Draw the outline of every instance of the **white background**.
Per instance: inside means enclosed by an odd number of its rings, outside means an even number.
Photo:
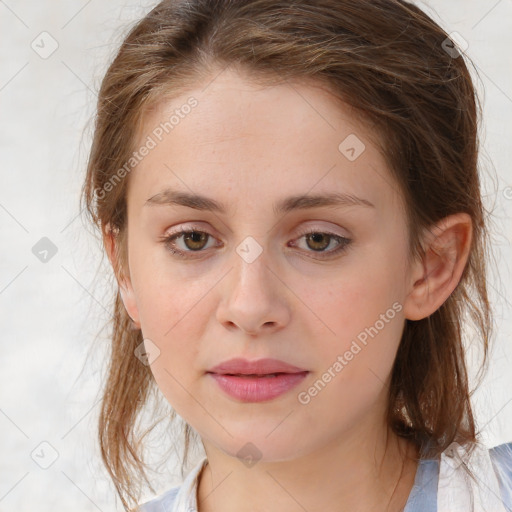
[[[0,362],[0,512],[50,511],[59,510],[107,511],[122,510],[101,464],[95,438],[102,359],[106,353],[96,348],[86,360],[96,334],[107,319],[112,279],[97,242],[79,216],[78,198],[84,175],[92,124],[87,124],[93,114],[98,88],[109,58],[114,54],[129,26],[151,9],[155,2],[71,0],[65,2],[0,0],[0,174],[0,220],[1,234],[0,297],[1,355]],[[486,206],[494,212],[493,242],[497,269],[489,286],[496,317],[496,340],[489,373],[473,399],[479,426],[489,447],[512,440],[512,302],[511,284],[512,198],[505,190],[512,186],[511,155],[512,111],[512,68],[509,53],[512,46],[512,0],[435,0],[422,5],[448,32],[457,31],[470,43],[467,51],[478,67],[485,114],[482,135]],[[48,59],[41,58],[30,46],[44,30],[50,33],[60,46]],[[45,264],[35,257],[31,248],[43,237],[49,237],[59,251]],[[172,459],[157,485],[159,492],[180,482],[178,460]],[[42,461],[51,457],[52,449],[40,442],[51,443],[59,457],[48,469],[41,469],[30,456],[35,448]],[[95,347],[107,347],[107,339],[101,338]]]

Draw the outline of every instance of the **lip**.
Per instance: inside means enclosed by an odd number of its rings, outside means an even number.
[[[262,359],[255,361],[250,361],[240,358],[235,358],[217,365],[207,372],[224,392],[231,397],[243,402],[261,402],[271,400],[287,392],[299,384],[308,375],[309,371],[276,359]],[[278,374],[271,377],[270,374]]]
[[[265,375],[276,373],[298,373],[308,371],[277,359],[267,358],[251,361],[241,358],[235,358],[223,362],[209,370],[208,373],[222,374]]]

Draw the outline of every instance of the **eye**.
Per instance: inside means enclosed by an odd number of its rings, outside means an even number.
[[[214,237],[210,233],[191,227],[190,229],[178,231],[172,234],[161,237],[161,241],[171,253],[181,258],[188,258],[192,257],[189,253],[202,253],[207,246],[209,239]],[[298,239],[306,238],[306,246],[312,249],[312,251],[305,251],[318,254],[320,258],[330,257],[343,251],[348,247],[352,240],[333,233],[310,229],[301,233]],[[334,241],[336,245],[334,250],[325,251]],[[180,239],[184,247],[177,247]]]
[[[173,254],[179,257],[186,258],[190,256],[186,253],[197,252],[205,252],[201,250],[206,247],[205,242],[213,236],[208,233],[194,228],[191,228],[187,230],[181,230],[173,234],[162,237],[161,241],[162,241],[167,249]],[[177,240],[182,239],[182,241],[186,248],[177,248]]]
[[[306,246],[313,249],[313,252],[319,254],[320,258],[325,258],[333,256],[345,250],[350,244],[352,240],[348,238],[329,232],[325,232],[315,229],[310,229],[301,233],[298,239],[305,238],[306,242]],[[333,241],[337,244],[335,250],[326,251]]]

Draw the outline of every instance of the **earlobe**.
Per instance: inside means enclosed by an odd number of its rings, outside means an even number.
[[[433,314],[449,297],[459,282],[467,262],[471,246],[472,234],[472,224],[471,217],[465,213],[458,213],[445,218],[428,231],[424,242],[425,253],[422,260],[416,262],[411,274],[410,291],[405,301],[404,308],[404,317],[410,320],[420,320]]]

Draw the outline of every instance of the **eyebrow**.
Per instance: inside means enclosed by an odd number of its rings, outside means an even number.
[[[295,195],[281,200],[273,205],[273,210],[276,215],[284,214],[296,210],[304,210],[319,207],[323,207],[334,208],[346,206],[359,206],[375,208],[374,204],[367,200],[348,193],[327,193],[323,194],[312,195],[308,194]],[[180,191],[176,191],[168,188],[147,199],[144,206],[161,205],[174,206],[172,205],[184,206],[192,209],[217,212],[221,214],[227,214],[227,208],[221,203],[211,198],[201,195]]]

